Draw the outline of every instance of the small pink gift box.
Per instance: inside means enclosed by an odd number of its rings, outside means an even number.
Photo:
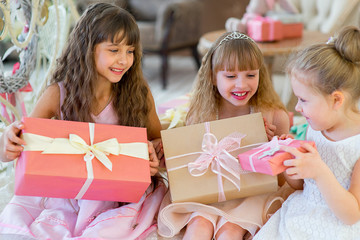
[[[255,41],[263,42],[280,40],[284,38],[283,27],[283,25],[281,21],[276,20],[266,17],[256,17],[256,18],[249,20],[247,24],[247,32],[248,36],[252,38]]]
[[[261,145],[249,151],[239,154],[238,157],[241,167],[245,170],[272,175],[276,175],[286,170],[287,167],[283,165],[283,162],[288,159],[292,159],[295,157],[293,155],[287,152],[280,150],[279,147],[281,145],[285,145],[296,148],[302,152],[306,152],[306,150],[300,146],[302,142],[307,142],[315,147],[315,143],[311,141],[294,140],[289,138],[285,140],[279,140],[276,136],[269,142]]]

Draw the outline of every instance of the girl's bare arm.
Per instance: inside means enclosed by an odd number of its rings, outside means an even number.
[[[150,91],[149,89],[148,100],[149,101],[151,107],[149,112],[148,119],[149,122],[147,132],[148,130],[148,139],[151,140],[162,137],[160,136],[161,126],[160,121],[156,112],[155,103],[152,95]]]
[[[31,117],[40,118],[47,118],[49,119],[53,117],[58,117],[60,112],[60,89],[58,85],[57,84],[53,84],[48,87],[47,88],[41,96],[30,115]]]
[[[22,123],[17,121],[7,127],[4,131],[0,138],[0,160],[5,162],[14,160],[18,157],[23,149],[22,145],[26,145],[25,141],[20,138],[19,135],[21,131],[24,127]],[[58,85],[51,85],[46,89],[37,103],[34,109],[30,115],[31,117],[44,118],[51,118],[57,115],[59,111],[60,93]]]
[[[299,179],[312,178],[316,183],[321,193],[329,207],[340,220],[346,224],[350,225],[360,221],[360,161],[358,160],[353,169],[351,183],[348,190],[343,187],[338,181],[330,169],[322,160],[316,149],[312,145],[305,143],[301,145],[307,152],[303,153],[294,148],[283,146],[282,149],[289,152],[296,157],[293,159],[284,161],[284,165],[289,166],[286,172],[293,179]]]

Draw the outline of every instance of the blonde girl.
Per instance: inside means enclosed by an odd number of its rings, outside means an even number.
[[[193,92],[187,119],[187,124],[192,124],[233,117],[259,112],[263,114],[266,130],[269,140],[275,135],[287,134],[289,130],[289,118],[285,109],[273,87],[267,71],[262,53],[255,42],[246,35],[238,32],[230,32],[224,34],[217,39],[204,57]],[[264,206],[269,195],[264,195],[238,199],[210,205],[195,203],[178,203],[171,204],[168,195],[164,199],[159,216],[159,234],[170,238],[187,225],[184,239],[242,239],[254,235],[264,222],[262,218]],[[162,221],[176,215],[178,222]]]
[[[289,183],[298,190],[290,196],[259,232],[254,239],[353,239],[359,239],[360,235],[360,160],[360,113],[359,109],[360,91],[360,28],[350,26],[341,30],[336,38],[332,38],[328,43],[313,45],[294,55],[288,66],[287,71],[291,79],[293,91],[298,100],[295,109],[304,116],[309,124],[306,139],[316,142],[316,149],[307,143],[302,146],[309,152],[302,153],[295,149],[288,147],[282,149],[294,155],[296,159],[284,161],[284,165],[288,166],[286,177]]]
[[[56,69],[50,86],[45,90],[31,114],[31,117],[48,118],[109,124],[117,124],[147,128],[149,140],[159,138],[161,126],[155,110],[154,102],[148,86],[142,75],[141,64],[141,52],[139,30],[133,17],[123,9],[114,5],[105,3],[98,3],[88,7],[81,17],[70,35],[69,40],[62,55],[58,60]],[[153,178],[153,183],[145,193],[138,203],[121,203],[117,202],[48,198],[19,196],[15,196],[0,215],[0,232],[4,238],[12,236],[47,239],[143,239],[152,231],[156,229],[156,223],[154,219],[165,191],[164,185],[156,177],[159,164],[153,145],[149,142],[150,171]],[[3,161],[10,161],[18,157],[23,149],[22,145],[27,144],[17,136],[24,127],[21,122],[15,122],[6,129],[0,140],[0,156]]]
[[[269,140],[275,135],[279,135],[288,132],[287,114],[284,106],[274,89],[267,70],[262,53],[254,41],[247,36],[236,32],[226,33],[219,37],[209,50],[203,60],[199,75],[194,87],[193,96],[190,103],[189,112],[187,116],[187,124],[191,124],[248,114],[252,112],[262,112],[265,119],[266,128]],[[235,104],[232,104],[231,95],[234,99],[237,90],[240,90],[247,95],[244,99],[235,100]],[[217,85],[230,84],[233,89],[225,90],[225,94]],[[249,89],[241,86],[248,84],[255,84],[251,91],[242,91]],[[249,75],[242,80],[240,74]],[[256,80],[250,81],[251,76]]]

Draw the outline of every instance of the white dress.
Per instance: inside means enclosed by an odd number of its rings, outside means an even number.
[[[317,186],[313,179],[304,179],[304,190],[295,192],[284,202],[282,206],[269,220],[260,230],[255,236],[253,240],[276,239],[290,239],[292,240],[297,239],[301,240],[308,239],[324,239],[349,240],[360,239],[360,221],[350,226],[345,224],[336,217],[326,203]],[[345,189],[349,188],[353,169],[355,164],[360,157],[360,134],[336,142],[328,140],[320,131],[314,131],[309,125],[307,135],[307,140],[315,141],[318,150],[323,160],[329,167],[338,181]]]

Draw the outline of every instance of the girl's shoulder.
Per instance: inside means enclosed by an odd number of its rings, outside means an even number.
[[[31,117],[46,118],[58,117],[58,113],[60,112],[60,89],[59,84],[56,83],[49,85],[44,91],[38,101],[31,114]]]
[[[60,92],[60,87],[59,83],[53,83],[47,87],[45,91],[48,91],[54,94],[58,94],[59,96]]]

